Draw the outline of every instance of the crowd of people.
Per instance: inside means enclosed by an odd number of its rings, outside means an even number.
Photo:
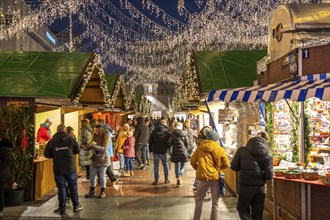
[[[212,200],[211,219],[218,219],[218,200],[224,189],[224,181],[223,170],[230,167],[235,171],[239,171],[239,196],[237,208],[241,219],[262,219],[265,196],[265,181],[272,178],[272,157],[269,153],[266,132],[260,132],[258,136],[250,139],[245,147],[239,147],[231,163],[228,158],[225,150],[219,143],[220,136],[210,127],[206,126],[197,134],[191,129],[191,120],[181,121],[160,119],[156,121],[141,117],[128,120],[122,127],[118,126],[113,129],[101,119],[90,121],[86,119],[81,121],[80,142],[78,143],[72,127],[61,124],[57,126],[57,131],[53,136],[50,131],[52,120],[48,119],[41,125],[38,131],[37,140],[47,144],[43,155],[48,158],[53,158],[54,166],[54,176],[58,191],[59,207],[53,212],[61,214],[66,213],[66,197],[70,197],[75,213],[83,208],[79,203],[75,154],[79,154],[79,163],[86,171],[86,178],[90,183],[90,191],[84,196],[88,198],[95,197],[106,198],[105,190],[107,186],[106,175],[110,180],[109,186],[115,184],[118,180],[113,171],[113,161],[118,159],[121,176],[129,178],[134,175],[134,169],[144,169],[146,165],[150,165],[150,154],[153,154],[154,180],[151,185],[159,185],[159,164],[161,160],[164,171],[164,184],[170,183],[169,175],[168,158],[175,166],[176,185],[181,186],[187,161],[196,171],[196,177],[194,185],[196,192],[196,202],[193,220],[197,220],[201,218],[203,202],[206,192],[210,190]],[[0,213],[2,216],[3,204],[3,185],[9,174],[8,168],[10,164],[9,150],[11,146],[2,134],[0,140],[0,164],[2,168],[0,174]],[[96,195],[97,182],[100,188],[99,194]]]

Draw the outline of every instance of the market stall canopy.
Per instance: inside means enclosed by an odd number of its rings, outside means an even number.
[[[318,74],[303,76],[299,78],[295,81],[278,83],[274,84],[270,84],[266,86],[261,86],[245,87],[234,89],[213,90],[209,93],[207,102],[209,102],[217,100],[221,100],[225,102],[239,101],[246,102],[254,102],[259,100],[263,100],[267,102],[274,102],[283,99],[289,99],[293,101],[304,101],[309,98],[316,97],[324,101],[330,101],[330,73],[325,73],[323,74]]]
[[[266,50],[233,50],[231,51],[194,51],[194,57],[196,68],[198,74],[197,78],[199,79],[200,85],[199,84],[200,93],[207,93],[212,90],[219,89],[232,88],[236,88],[246,86],[252,86],[255,79],[257,79],[257,75],[256,62],[266,55]]]
[[[0,97],[28,98],[35,98],[39,102],[44,102],[48,104],[61,104],[72,105],[71,100],[77,105],[79,102],[83,105],[97,104],[101,105],[106,103],[108,97],[107,88],[102,82],[104,75],[98,56],[93,53],[77,53],[49,52],[22,52],[0,51]],[[92,91],[94,96],[89,95]]]

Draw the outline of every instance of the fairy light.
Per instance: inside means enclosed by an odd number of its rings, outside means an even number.
[[[89,81],[94,70],[95,68],[100,78],[100,87],[102,90],[104,98],[106,108],[110,108],[112,103],[111,104],[112,98],[110,100],[110,95],[108,91],[108,86],[107,82],[105,78],[105,74],[103,70],[103,66],[101,62],[100,56],[96,54],[92,62],[89,63],[82,77],[82,82],[80,87],[76,95],[73,99],[72,102],[75,106],[79,106],[79,101],[84,91],[86,86]]]
[[[39,7],[23,16],[15,1],[12,6],[6,9],[0,9],[0,14],[12,16],[9,25],[6,19],[0,19],[0,40],[4,40],[21,37],[29,31],[35,30],[43,24],[49,25],[58,19],[77,14],[78,20],[85,28],[84,33],[75,38],[70,37],[70,41],[56,49],[60,51],[72,47],[73,44],[80,43],[84,39],[90,38],[97,46],[97,51],[100,55],[99,60],[103,65],[114,64],[126,68],[126,76],[133,76],[127,83],[133,87],[141,83],[148,82],[169,81],[177,84],[176,93],[178,97],[173,100],[178,107],[187,101],[188,95],[198,96],[198,87],[195,66],[191,65],[189,53],[194,50],[217,50],[266,48],[270,17],[275,8],[280,4],[287,3],[308,3],[317,1],[305,0],[270,0],[260,5],[260,1],[242,0],[234,0],[230,1],[214,0],[209,1],[199,0],[192,1],[202,10],[197,13],[189,13],[186,9],[184,0],[178,0],[178,10],[185,18],[185,24],[172,17],[150,0],[141,0],[142,7],[163,22],[162,26],[139,10],[127,0],[121,0],[115,5],[114,1],[102,0],[43,0]],[[134,96],[133,88],[127,95],[125,103],[129,103],[128,98]],[[72,29],[72,21],[68,29]],[[316,2],[327,2],[320,0]]]

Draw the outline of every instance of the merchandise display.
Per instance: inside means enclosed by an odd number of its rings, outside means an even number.
[[[274,130],[274,157],[279,157],[284,159],[288,159],[290,162],[290,154],[292,158],[292,149],[291,142],[292,134],[291,136],[292,131],[291,120],[291,114],[290,109],[287,104],[284,100],[282,100],[275,103],[274,104],[274,112],[273,116]],[[289,159],[288,157],[289,154]]]
[[[312,144],[312,149],[309,156],[311,162],[319,163],[330,166],[330,162],[329,158],[330,152],[330,102],[322,101],[316,98],[313,98],[308,101],[307,110],[311,122],[310,129],[311,127],[311,132],[310,136]]]

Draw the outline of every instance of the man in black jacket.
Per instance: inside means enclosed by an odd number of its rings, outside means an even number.
[[[167,141],[171,135],[166,126],[166,122],[165,120],[161,120],[159,125],[155,128],[151,134],[149,139],[149,143],[150,151],[153,152],[154,166],[154,175],[155,181],[151,184],[154,185],[158,185],[159,173],[159,160],[161,159],[164,170],[165,179],[165,183],[169,183],[168,174],[167,153],[169,147],[167,143]]]
[[[135,148],[136,158],[138,162],[139,167],[138,168],[143,170],[146,163],[146,149],[149,136],[149,128],[143,122],[143,117],[139,117],[135,120],[137,120],[137,125],[134,132],[134,136],[136,140],[135,144]]]
[[[269,152],[268,145],[266,139],[261,137],[254,137],[248,140],[247,147],[240,147],[237,151],[231,163],[231,169],[235,171],[239,171],[239,196],[238,200],[237,209],[239,213],[240,218],[244,220],[250,220],[252,216],[252,220],[262,220],[263,214],[264,205],[265,197],[265,186],[266,180],[271,180],[273,175],[272,163],[273,159]],[[252,206],[252,214],[250,209]]]
[[[77,178],[75,158],[75,154],[79,154],[80,148],[75,140],[66,133],[66,128],[63,124],[59,124],[57,128],[57,132],[51,140],[47,144],[43,155],[47,158],[53,158],[53,170],[56,184],[58,188],[58,192],[59,208],[53,211],[56,213],[61,214],[66,214],[66,181],[68,184],[69,190],[71,195],[71,199],[74,208],[74,212],[81,211],[82,207],[79,203],[77,183]]]

